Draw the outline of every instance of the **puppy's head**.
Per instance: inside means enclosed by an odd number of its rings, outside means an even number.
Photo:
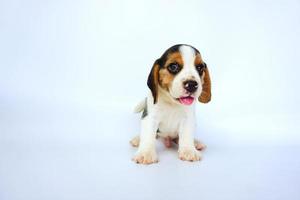
[[[187,45],[175,45],[166,50],[162,56],[154,62],[153,66],[149,75],[148,78],[147,84],[151,91],[154,99],[154,104],[156,103],[160,95],[160,92],[164,92],[171,98],[173,102],[184,105],[191,105],[194,101],[196,99],[203,103],[208,103],[211,98],[211,83],[209,73],[206,65],[203,61],[199,51],[195,48],[191,46]]]

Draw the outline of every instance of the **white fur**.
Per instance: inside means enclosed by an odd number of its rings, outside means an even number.
[[[163,137],[170,137],[175,138],[179,137],[179,157],[183,160],[195,161],[200,159],[200,152],[195,149],[194,142],[194,135],[196,123],[195,116],[195,102],[200,94],[202,89],[201,86],[201,80],[194,66],[195,50],[188,46],[180,46],[180,52],[183,58],[184,66],[182,70],[178,73],[173,81],[170,93],[159,87],[159,95],[157,103],[153,105],[153,98],[151,92],[149,94],[147,98],[147,107],[148,115],[141,120],[141,131],[139,147],[133,159],[138,163],[149,164],[158,161],[155,146],[156,135]],[[183,82],[188,79],[192,79],[198,82],[199,87],[195,94],[195,99],[192,105],[186,106],[179,103],[173,98],[178,98],[186,95],[185,91],[183,88]],[[140,103],[139,108],[142,107]]]

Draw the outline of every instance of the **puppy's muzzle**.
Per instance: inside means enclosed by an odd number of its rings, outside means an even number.
[[[188,80],[183,82],[183,86],[186,91],[190,93],[193,93],[197,90],[198,86],[199,86],[197,82],[193,80]]]

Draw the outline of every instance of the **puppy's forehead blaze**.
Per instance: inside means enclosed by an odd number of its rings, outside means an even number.
[[[167,59],[165,63],[165,66],[169,66],[168,65],[175,62],[182,66],[184,66],[184,61],[182,56],[180,52],[178,51],[171,53],[167,56]],[[196,53],[196,54],[194,58],[194,64],[195,66],[203,63],[203,61],[200,53]]]
[[[167,58],[165,65],[166,66],[167,66],[171,63],[174,63],[175,62],[179,64],[179,65],[183,65],[184,64],[183,61],[182,54],[181,56],[180,52],[172,52],[174,53],[170,53]]]

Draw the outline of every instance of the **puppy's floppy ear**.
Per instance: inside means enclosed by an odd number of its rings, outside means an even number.
[[[198,102],[204,103],[208,103],[211,99],[211,82],[209,72],[207,67],[205,63],[204,64],[205,66],[203,70],[203,75],[201,76],[205,76],[203,78],[204,81],[202,85],[202,91],[198,99],[200,101]]]
[[[154,101],[154,105],[157,102],[158,94],[157,95],[158,91],[158,87],[159,73],[159,60],[156,60],[153,65],[149,75],[148,77],[147,84],[152,93],[152,94]]]

